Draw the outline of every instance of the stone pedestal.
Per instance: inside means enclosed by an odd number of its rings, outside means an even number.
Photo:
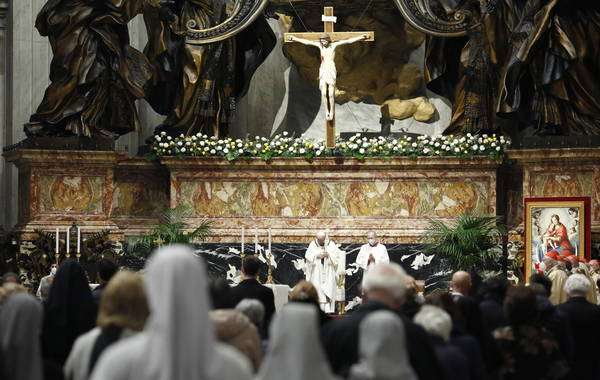
[[[135,236],[147,232],[157,224],[161,213],[165,208],[186,205],[193,211],[188,223],[192,226],[207,218],[214,224],[210,242],[240,242],[242,226],[246,228],[246,242],[251,243],[256,227],[264,241],[266,237],[266,229],[271,227],[274,241],[290,243],[309,241],[318,229],[329,229],[331,237],[342,243],[362,242],[368,230],[376,230],[387,243],[417,243],[430,218],[450,219],[463,212],[493,215],[496,211],[496,170],[499,163],[486,159],[433,158],[353,159],[320,158],[310,162],[296,158],[275,159],[268,163],[258,159],[230,163],[220,158],[164,158],[160,164],[110,151],[67,151],[18,149],[5,153],[5,158],[19,169],[19,220],[17,228],[26,238],[39,228],[51,231],[75,222],[87,231],[110,229],[116,237]]]
[[[170,171],[171,207],[183,204],[193,209],[192,225],[194,220],[208,219],[213,222],[213,241],[240,241],[241,228],[245,226],[248,242],[253,238],[255,227],[264,236],[266,228],[271,228],[274,239],[280,242],[305,242],[310,240],[319,229],[329,229],[331,237],[338,242],[362,242],[369,230],[376,230],[386,242],[417,242],[428,224],[429,218],[451,219],[461,213],[496,214],[496,176],[497,162],[485,159],[431,158],[404,158],[382,159],[371,158],[366,160],[322,158],[309,163],[303,159],[276,159],[268,163],[259,160],[241,161],[230,163],[221,159],[181,158],[166,158],[161,161]]]

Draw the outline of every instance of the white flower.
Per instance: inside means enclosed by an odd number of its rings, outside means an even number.
[[[440,143],[439,142],[435,142],[434,146],[436,147],[440,147]]]
[[[496,151],[500,151],[501,149],[502,148],[498,146],[497,148],[496,146]]]
[[[317,150],[315,154],[318,156],[320,156],[322,152],[321,150]]]
[[[181,147],[181,152],[184,153],[186,152],[186,148],[184,146],[182,149]]]
[[[417,143],[413,143],[410,145],[414,148],[415,148],[419,145]]]
[[[243,149],[239,149],[238,152],[239,154],[243,154],[244,153]]]
[[[178,141],[177,144],[179,146],[183,146],[183,142],[182,141]]]
[[[228,152],[229,154],[229,149],[228,148],[224,148],[223,151],[223,153],[227,154]]]
[[[256,149],[260,149],[261,148],[261,144],[256,144]]]
[[[300,154],[305,154],[306,150],[304,148],[300,148],[299,151]]]
[[[215,149],[211,149],[210,152],[210,154],[216,154],[216,150]]]
[[[457,153],[461,152],[460,151],[460,150],[458,147],[453,150]]]
[[[467,133],[466,137],[467,136],[469,138],[473,137],[472,136],[472,134],[471,133]]]
[[[161,141],[161,137],[158,135],[156,135],[155,138],[157,141]]]
[[[171,136],[167,136],[167,140],[170,140],[168,141],[172,140]]]
[[[160,135],[165,136],[166,134],[165,130],[164,132],[163,130],[160,134]]]
[[[287,136],[288,134],[287,130],[286,132],[285,130],[283,133],[283,136]]]
[[[485,149],[485,148],[482,144],[479,148],[480,151],[484,151]]]
[[[423,151],[424,155],[425,154],[429,153],[430,150],[428,148],[424,148]]]
[[[477,150],[479,149],[479,146],[476,144],[472,146],[472,150],[476,151]]]

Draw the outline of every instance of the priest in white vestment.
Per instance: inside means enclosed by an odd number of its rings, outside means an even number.
[[[331,313],[335,312],[335,302],[340,299],[340,294],[338,284],[338,274],[345,272],[345,259],[344,252],[340,251],[335,243],[328,239],[325,232],[321,231],[316,234],[316,238],[311,242],[305,254],[306,266],[306,280],[312,283],[317,289],[319,296],[319,300],[322,310],[327,313]]]
[[[372,231],[367,234],[368,242],[362,246],[356,259],[357,266],[363,269],[363,283],[367,272],[375,265],[378,264],[389,263],[389,256],[385,245],[380,243],[375,232]]]

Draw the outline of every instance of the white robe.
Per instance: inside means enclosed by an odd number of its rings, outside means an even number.
[[[379,243],[374,247],[369,244],[365,244],[362,246],[356,259],[356,263],[359,267],[363,269],[363,285],[366,273],[376,264],[390,263],[389,256],[385,245]],[[368,260],[370,255],[373,255],[375,261],[369,265]]]
[[[314,239],[310,244],[305,254],[306,266],[306,280],[312,283],[317,289],[319,296],[319,300],[325,312],[334,312],[335,301],[344,301],[343,297],[340,293],[337,283],[338,273],[345,272],[345,260],[344,253],[338,249],[336,244],[332,241],[328,241],[326,247],[320,246]],[[330,257],[323,259],[317,258],[326,250]]]

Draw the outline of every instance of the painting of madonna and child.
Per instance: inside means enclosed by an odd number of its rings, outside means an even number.
[[[572,255],[582,261],[589,259],[590,249],[590,197],[558,197],[556,198],[525,198],[526,261],[525,269],[527,279],[531,274],[538,272],[544,272],[544,259],[549,258],[561,262],[572,260]]]

